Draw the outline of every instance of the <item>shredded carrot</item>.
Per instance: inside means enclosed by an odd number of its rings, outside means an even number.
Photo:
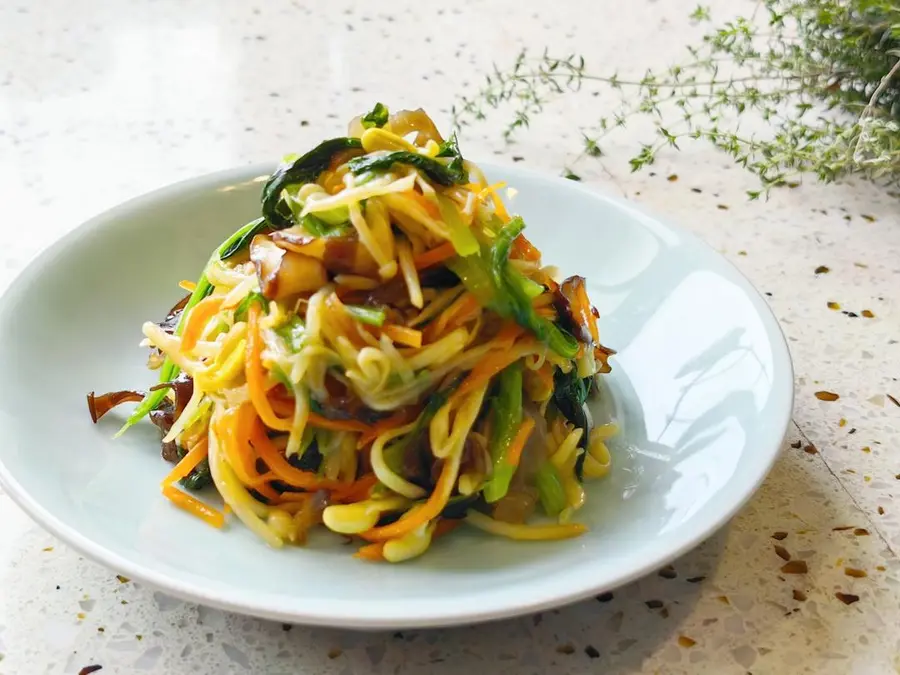
[[[539,307],[535,308],[535,313],[540,317],[552,320],[556,319],[557,315],[555,308],[551,305],[545,305],[547,306]]]
[[[450,330],[463,324],[478,313],[480,305],[475,297],[469,293],[464,293],[447,307],[431,322],[424,329],[424,342],[433,343]]]
[[[193,292],[196,287],[196,283],[192,281],[187,280],[183,280],[178,283],[179,287],[188,292]]]
[[[196,304],[190,311],[187,316],[181,338],[181,350],[188,353],[197,343],[206,325],[209,321],[220,309],[224,299],[220,297],[208,297]]]
[[[507,451],[506,462],[514,467],[518,466],[525,446],[535,426],[534,418],[526,415]]]
[[[323,429],[335,431],[346,431],[360,433],[367,433],[373,430],[371,426],[358,420],[348,419],[333,419],[325,417],[310,410],[307,422],[310,426]],[[275,413],[288,415],[293,414],[294,406],[294,400],[278,397],[272,397],[267,400]]]
[[[509,215],[503,203],[498,194],[498,191],[506,186],[506,182],[499,182],[482,189],[478,194],[478,199],[484,199],[487,195],[491,196],[495,209],[495,211],[499,218],[504,222],[508,222],[510,219]]]
[[[458,471],[458,465],[449,460],[444,462],[437,484],[425,503],[410,510],[396,522],[384,526],[371,529],[363,533],[363,538],[370,541],[383,541],[400,537],[438,517],[446,505],[453,490]]]
[[[221,443],[222,450],[229,464],[241,482],[246,486],[254,489],[267,498],[277,497],[277,493],[266,483],[277,478],[271,471],[261,475],[256,468],[256,462],[257,458],[249,442],[250,429],[255,413],[251,405],[245,403],[237,409],[225,413],[217,423],[216,431]]]
[[[358,420],[346,419],[331,419],[310,411],[308,421],[311,426],[328,430],[337,431],[348,431],[362,433],[370,430],[370,426]]]
[[[440,518],[437,523],[434,531],[432,535],[433,540],[451,532],[459,527],[463,521],[458,519],[454,519]]]
[[[418,204],[433,219],[440,219],[441,215],[438,205],[423,195],[413,190],[402,194],[407,196]]]
[[[190,474],[193,469],[208,455],[208,439],[204,437],[192,447],[190,451],[181,459],[163,481],[163,486],[171,485],[184,478]]]
[[[451,400],[458,400],[488,381],[509,365],[521,358],[521,354],[505,349],[489,351],[474,367],[451,396]]]
[[[267,436],[265,428],[258,418],[253,425],[250,435],[250,441],[260,457],[277,477],[292,486],[307,489],[335,489],[342,486],[340,482],[320,479],[316,474],[298,469],[290,464],[279,450]]]
[[[421,348],[423,341],[423,336],[422,331],[394,324],[388,324],[381,327],[381,332],[386,335],[394,342],[407,346],[415,348]]]
[[[451,330],[462,325],[469,320],[476,317],[481,308],[480,304],[475,296],[466,293],[463,297],[465,298],[464,302],[459,305],[453,315],[446,321],[446,330]]]
[[[422,253],[414,257],[414,265],[417,270],[425,269],[438,264],[456,255],[452,242],[448,241],[436,247]]]
[[[332,496],[334,500],[342,502],[352,503],[365,500],[370,496],[371,489],[378,483],[378,478],[373,472],[358,479],[354,482],[341,489],[335,490]]]
[[[259,325],[261,310],[258,303],[251,303],[248,312],[248,325],[246,355],[246,366],[245,370],[248,389],[250,399],[260,417],[267,426],[273,430],[288,431],[292,428],[292,420],[278,417],[272,408],[266,393],[266,375],[262,363],[262,338]]]
[[[186,494],[172,485],[166,484],[162,490],[163,494],[169,499],[178,507],[200,518],[209,524],[217,528],[223,527],[224,523],[224,514],[191,496]]]
[[[509,349],[514,345],[515,341],[525,330],[515,322],[510,321],[504,324],[493,340],[496,349]]]
[[[534,372],[541,380],[544,390],[549,391],[553,391],[553,366],[549,361],[545,361],[545,363],[538,369]]]
[[[512,247],[511,257],[535,262],[541,260],[541,252],[522,234],[520,234],[513,240]]]
[[[376,542],[378,543],[369,544],[361,547],[354,556],[354,557],[372,562],[383,562],[385,559],[383,554],[384,542]]]
[[[362,433],[357,443],[357,448],[362,448],[373,442],[379,435],[393,429],[398,428],[410,422],[417,417],[420,411],[420,406],[407,406],[388,417],[377,422],[367,431]]]

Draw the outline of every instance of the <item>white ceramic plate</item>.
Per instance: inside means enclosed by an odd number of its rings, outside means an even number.
[[[587,276],[591,298],[600,310],[602,341],[618,351],[604,394],[605,414],[617,419],[624,431],[613,444],[614,468],[610,476],[589,486],[586,506],[577,517],[592,528],[585,537],[560,543],[515,543],[463,528],[437,542],[423,559],[400,565],[373,565],[356,560],[338,538],[322,533],[306,548],[271,550],[238,523],[220,532],[176,509],[160,495],[159,482],[169,468],[159,456],[158,431],[147,422],[114,442],[111,437],[122,417],[93,426],[85,404],[85,392],[149,386],[153,379],[138,345],[142,321],[161,318],[178,295],[177,281],[197,277],[211,250],[237,227],[258,214],[259,179],[270,167],[242,168],[187,181],[130,202],[84,224],[40,256],[12,285],[0,304],[0,478],[11,496],[44,527],[82,552],[121,573],[188,600],[281,621],[358,628],[422,627],[475,622],[542,610],[605,591],[653,571],[701,542],[729,519],[757,488],[776,458],[789,421],[793,390],[790,358],[780,329],[764,301],[734,268],[691,235],[648,216],[630,204],[599,195],[578,184],[514,168],[486,166],[490,180],[502,180],[519,190],[510,205],[526,219],[528,235],[563,273]]]

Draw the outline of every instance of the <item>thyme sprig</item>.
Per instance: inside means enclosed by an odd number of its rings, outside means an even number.
[[[773,187],[794,183],[802,174],[811,173],[826,183],[853,173],[875,181],[896,184],[900,178],[900,5],[890,0],[762,0],[753,16],[733,19],[708,32],[698,46],[689,46],[686,62],[636,78],[589,70],[582,55],[555,56],[546,51],[536,57],[523,50],[508,69],[495,67],[475,93],[462,98],[452,114],[460,127],[484,119],[493,110],[511,108],[512,115],[505,125],[504,137],[510,141],[556,98],[589,88],[619,95],[616,107],[582,130],[582,147],[580,156],[600,157],[611,135],[641,118],[649,120],[651,132],[628,161],[633,172],[653,164],[661,150],[691,139],[709,142],[760,178],[761,188],[747,193],[754,199]],[[710,21],[709,10],[699,5],[690,16],[694,21]],[[763,126],[762,132],[746,132],[750,116]]]

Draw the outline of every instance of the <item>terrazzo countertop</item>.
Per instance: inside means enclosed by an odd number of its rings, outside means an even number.
[[[900,313],[900,219],[895,198],[868,184],[812,185],[776,193],[766,203],[745,201],[754,180],[713,150],[698,146],[662,155],[651,172],[630,174],[626,160],[633,140],[626,134],[607,150],[604,166],[588,161],[574,168],[597,189],[633,198],[694,231],[735,263],[766,295],[790,342],[796,370],[796,410],[781,458],[756,496],[727,527],[695,550],[653,576],[582,604],[534,616],[474,628],[367,634],[284,626],[181,603],[85,560],[44,532],[0,492],[0,675],[73,674],[95,664],[105,673],[273,674],[502,673],[882,673],[900,672],[900,507],[892,498],[900,486]],[[670,63],[699,32],[678,0],[562,0],[549,5],[502,0],[445,4],[398,0],[394,3],[174,0],[46,0],[40,4],[14,0],[0,5],[0,226],[0,283],[3,287],[38,251],[92,214],[163,184],[229,166],[265,161],[311,144],[378,99],[394,107],[426,107],[446,127],[455,98],[475,85],[492,61],[508,63],[523,46],[585,53],[589,61],[625,71]],[[464,130],[467,155],[559,172],[580,150],[576,122],[591,111],[587,95],[554,104],[513,147],[502,144],[498,117]],[[718,18],[753,8],[753,1],[709,2]],[[823,389],[840,395],[831,403],[815,397]]]

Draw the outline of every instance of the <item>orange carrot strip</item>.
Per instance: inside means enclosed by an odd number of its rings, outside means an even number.
[[[377,422],[371,427],[369,431],[362,433],[357,443],[357,448],[362,448],[373,442],[378,436],[385,432],[402,426],[414,420],[418,415],[420,410],[418,406],[407,406],[388,417]]]
[[[259,416],[268,427],[274,430],[289,431],[292,426],[292,420],[279,418],[273,410],[267,397],[266,374],[263,368],[261,356],[262,352],[262,338],[259,326],[261,310],[258,303],[251,303],[248,313],[248,325],[245,372],[250,399]]]
[[[515,468],[519,464],[523,450],[535,426],[535,422],[533,418],[529,416],[525,416],[521,425],[511,443],[507,451],[506,461]]]
[[[453,316],[449,318],[446,324],[446,329],[451,330],[463,324],[477,315],[481,308],[477,299],[472,294],[466,294],[464,303],[457,307]]]
[[[414,257],[414,265],[417,270],[420,270],[434,266],[456,255],[456,252],[451,242],[447,241],[436,247],[422,253]]]
[[[310,410],[307,422],[311,426],[318,428],[335,431],[347,431],[359,433],[366,433],[372,430],[371,426],[358,420],[346,419],[333,419],[325,417]],[[274,412],[281,414],[291,414],[294,409],[294,400],[277,397],[269,398],[269,402]]]
[[[268,498],[278,495],[264,483],[277,478],[271,471],[261,475],[255,470],[256,458],[249,444],[249,427],[234,417],[243,411],[228,411],[219,421],[216,430],[221,442],[221,446],[227,460],[238,478],[244,485],[258,490]],[[252,406],[247,406],[252,412]]]
[[[162,486],[171,485],[189,475],[193,469],[208,455],[208,439],[204,437],[192,447],[190,451],[181,459],[163,481]]]
[[[437,523],[434,531],[432,535],[433,540],[451,532],[461,525],[462,520],[458,519],[453,519],[441,518]]]
[[[383,541],[400,537],[420,526],[439,516],[448,502],[458,475],[458,462],[447,460],[443,465],[440,476],[434,489],[425,503],[407,512],[400,520],[388,525],[371,529],[363,533],[363,538],[372,541]]]
[[[224,524],[224,516],[221,512],[190,496],[181,491],[172,485],[167,484],[163,487],[162,491],[165,496],[172,501],[174,505],[200,518],[214,527],[221,528]]]
[[[490,351],[480,360],[451,396],[451,400],[458,400],[489,380],[521,357],[521,355],[506,349]]]
[[[518,337],[525,332],[523,328],[514,322],[510,321],[503,325],[501,329],[494,338],[495,349],[510,349],[513,345]]]
[[[331,419],[310,411],[308,421],[311,426],[328,430],[341,431],[348,431],[361,433],[369,431],[371,427],[361,421],[349,419]]]
[[[523,234],[519,234],[513,241],[512,246],[512,253],[510,257],[522,259],[535,262],[541,260],[541,253]]]
[[[481,190],[478,195],[479,199],[483,199],[485,196],[490,195],[494,204],[496,214],[504,223],[509,221],[510,219],[509,215],[503,203],[498,194],[499,190],[506,186],[506,182],[498,182]]]
[[[333,491],[332,498],[338,501],[350,503],[366,500],[370,495],[371,490],[378,482],[377,476],[372,473],[358,479],[344,488]]]
[[[201,301],[191,310],[186,318],[185,326],[182,333],[181,348],[182,352],[189,352],[197,343],[203,330],[211,317],[215,315],[220,309],[223,302],[223,298],[217,297],[208,297]]]
[[[336,489],[342,487],[340,482],[320,479],[316,474],[298,469],[291,465],[267,436],[264,427],[257,418],[254,424],[250,436],[250,440],[260,457],[278,478],[295,487],[307,489]]]
[[[430,217],[434,219],[440,219],[441,215],[438,205],[433,202],[429,199],[414,190],[402,194],[408,196],[423,208]]]
[[[422,347],[423,337],[422,331],[408,327],[392,324],[388,324],[381,327],[381,332],[386,335],[393,341],[403,345],[415,348]]]
[[[372,562],[383,562],[385,559],[383,554],[384,544],[383,542],[376,542],[378,543],[369,544],[361,547],[354,556],[354,557]]]

